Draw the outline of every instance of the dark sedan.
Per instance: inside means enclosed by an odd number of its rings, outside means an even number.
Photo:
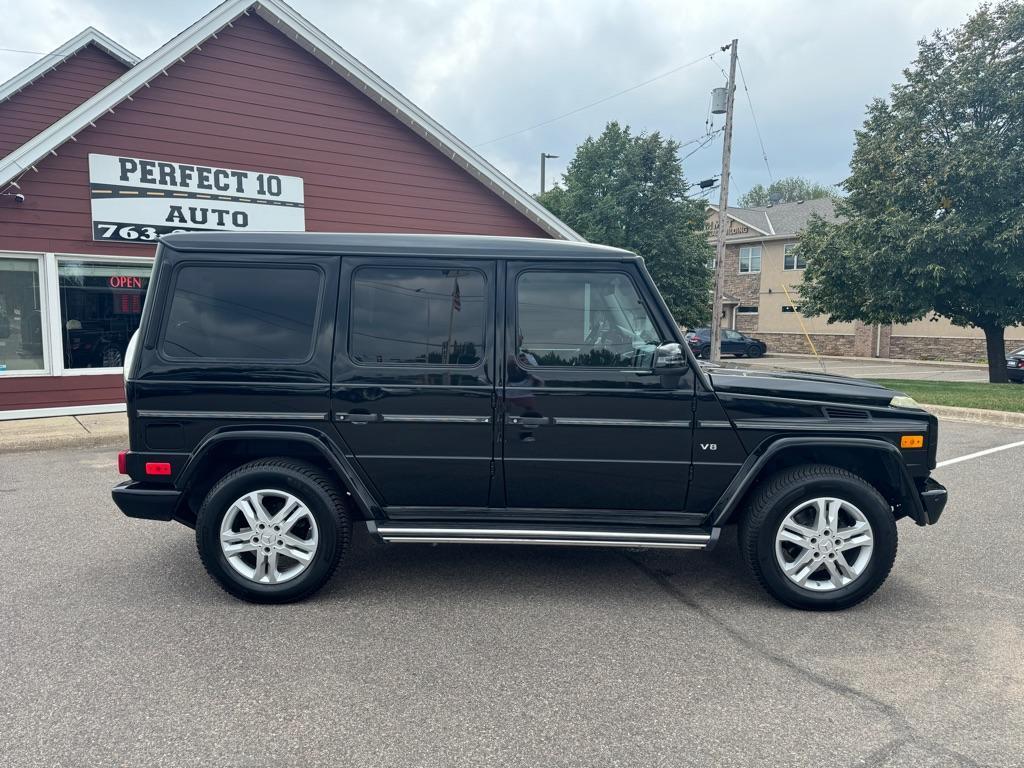
[[[1007,357],[1007,364],[1009,381],[1024,384],[1024,346],[1010,353]]]
[[[731,329],[721,329],[721,353],[742,357],[758,358],[764,355],[767,350],[766,344],[760,340]],[[697,328],[689,330],[685,335],[685,339],[696,356],[705,359],[710,358],[710,341],[711,333],[710,328]]]

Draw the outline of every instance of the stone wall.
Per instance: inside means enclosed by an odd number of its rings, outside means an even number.
[[[986,362],[986,347],[984,338],[967,338],[892,336],[890,340],[889,356],[896,359],[915,359],[963,362]],[[1024,340],[1012,339],[1005,342],[1006,353],[1024,346]]]
[[[755,333],[755,337],[765,342],[769,353],[781,353],[814,354],[804,334],[776,333]],[[818,354],[833,356],[853,356],[855,351],[855,334],[810,334],[811,339]]]
[[[759,299],[761,274],[757,273],[753,274],[739,274],[739,245],[727,245],[723,259],[724,279],[724,293],[730,297],[736,299],[740,305],[758,305]],[[756,316],[747,316],[754,318],[756,323]]]
[[[758,314],[737,313],[735,317],[736,324],[735,329],[743,333],[750,334],[755,334],[758,327]]]

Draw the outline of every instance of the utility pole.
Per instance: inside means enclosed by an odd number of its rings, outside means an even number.
[[[542,152],[540,155],[540,193],[543,195],[545,191],[546,175],[546,159],[555,159],[559,156]]]
[[[727,213],[733,122],[738,39],[733,39],[728,47],[730,51],[730,64],[727,88],[726,111],[723,139],[722,168],[720,180],[720,195],[715,267],[715,283],[711,324],[710,360],[715,363],[719,363],[721,358],[721,333],[724,280],[724,261],[726,238],[728,224]]]

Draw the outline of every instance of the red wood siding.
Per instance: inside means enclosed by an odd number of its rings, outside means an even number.
[[[97,93],[124,73],[127,67],[95,46],[90,44],[0,104],[0,157],[6,156]]]
[[[115,109],[37,165],[38,172],[28,171],[19,182],[27,200],[19,205],[0,202],[0,249],[111,254],[152,254],[153,246],[92,242],[87,161],[89,152],[265,171],[304,177],[307,231],[371,231],[546,236],[542,230],[350,84],[256,16],[244,16],[196,50]]]
[[[26,202],[0,197],[0,250],[115,255],[153,255],[153,245],[92,242],[87,157],[90,152],[281,173],[304,178],[307,230],[454,233],[545,237],[545,232],[339,76],[256,16],[244,16],[155,80],[62,147],[18,180]],[[119,376],[0,377],[0,410],[122,402],[123,392]]]
[[[122,376],[114,375],[82,375],[59,377],[0,377],[0,411],[11,410],[119,403],[124,401],[124,389]]]

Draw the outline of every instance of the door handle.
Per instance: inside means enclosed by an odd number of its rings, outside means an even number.
[[[377,422],[384,420],[381,413],[337,413],[336,420],[340,422],[358,424],[363,424]]]
[[[553,423],[553,419],[549,417],[508,416],[506,423],[513,425],[524,427],[536,427],[550,425]]]

